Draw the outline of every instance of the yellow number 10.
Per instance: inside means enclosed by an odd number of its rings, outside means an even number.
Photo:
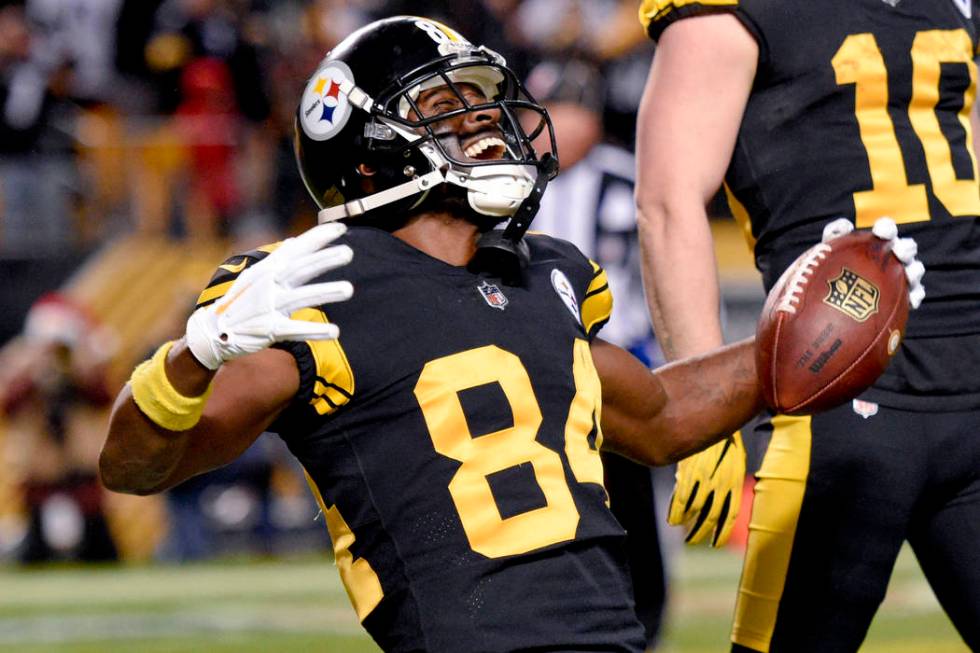
[[[968,117],[976,95],[976,68],[972,60],[972,45],[968,34],[963,29],[922,31],[915,36],[911,52],[913,67],[912,94],[908,111],[911,124],[922,144],[934,194],[952,216],[980,216],[980,189],[977,182],[977,164],[971,145],[973,132]],[[872,189],[853,193],[857,227],[870,227],[878,217],[889,215],[899,223],[917,222],[930,219],[925,184],[909,184],[901,151],[888,110],[888,74],[883,57],[873,34],[863,33],[848,36],[832,60],[838,85],[856,84],[855,110],[862,142],[868,155],[872,184]],[[939,101],[941,68],[942,63],[962,63],[968,66],[970,81],[958,119],[966,134],[966,144],[972,167],[971,179],[957,180],[952,162],[951,145],[943,135],[935,110]]]

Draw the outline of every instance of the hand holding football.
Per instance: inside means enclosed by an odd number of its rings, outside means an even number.
[[[901,342],[909,311],[909,290],[905,267],[893,252],[895,238],[887,239],[863,231],[849,233],[816,245],[803,254],[785,272],[769,294],[757,327],[756,358],[764,399],[769,407],[783,414],[807,414],[834,407],[860,394],[882,373]]]

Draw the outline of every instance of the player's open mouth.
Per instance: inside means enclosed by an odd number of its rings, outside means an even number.
[[[486,136],[469,145],[464,149],[464,153],[467,157],[478,160],[495,160],[503,158],[506,151],[506,146],[504,142],[501,138],[494,136]]]

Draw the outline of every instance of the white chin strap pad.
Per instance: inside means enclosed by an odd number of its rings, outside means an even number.
[[[484,215],[503,218],[512,216],[530,193],[535,183],[537,171],[533,166],[500,164],[489,166],[478,166],[471,169],[468,175],[462,178],[462,183],[456,181],[454,175],[450,175],[450,181],[467,189],[468,204],[477,212]]]

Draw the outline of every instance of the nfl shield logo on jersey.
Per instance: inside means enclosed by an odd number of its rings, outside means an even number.
[[[854,412],[865,419],[867,419],[877,414],[879,409],[879,404],[858,399],[854,399],[852,402],[852,407]]]
[[[478,289],[486,302],[492,307],[503,311],[509,301],[497,285],[488,282],[484,280],[479,284]]]

